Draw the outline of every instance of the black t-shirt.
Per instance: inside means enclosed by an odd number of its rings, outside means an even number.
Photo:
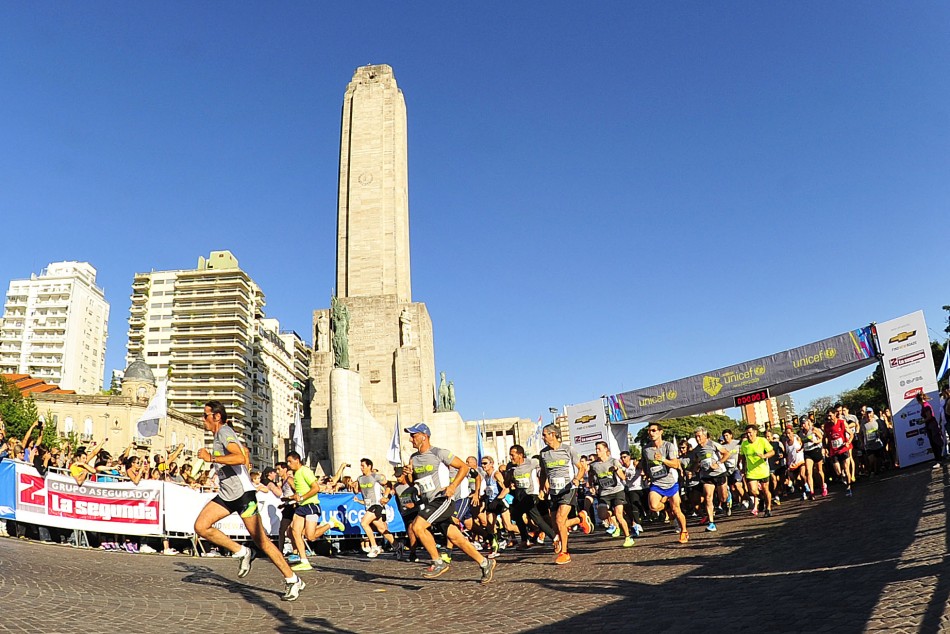
[[[773,457],[769,458],[769,464],[770,470],[773,474],[777,469],[785,466],[784,453],[782,445],[776,441],[772,441],[771,444],[775,453]]]
[[[48,469],[38,451],[34,450],[34,455],[32,464],[37,471],[41,477],[45,477]]]

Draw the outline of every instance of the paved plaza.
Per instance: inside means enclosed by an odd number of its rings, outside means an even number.
[[[5,632],[410,632],[418,631],[491,632],[641,631],[645,632],[732,631],[934,632],[950,628],[947,499],[950,471],[918,467],[877,479],[860,481],[851,500],[834,488],[828,498],[812,502],[788,501],[770,518],[753,518],[746,510],[720,522],[718,534],[691,526],[691,543],[680,546],[669,528],[652,525],[632,550],[600,533],[572,541],[573,564],[555,567],[548,547],[500,556],[495,583],[483,587],[477,583],[476,564],[458,559],[446,576],[430,581],[421,579],[422,565],[352,555],[314,560],[318,570],[303,574],[308,586],[296,603],[280,602],[283,583],[274,566],[259,559],[247,579],[237,580],[235,562],[221,558],[170,557],[93,551],[0,538],[0,631]]]

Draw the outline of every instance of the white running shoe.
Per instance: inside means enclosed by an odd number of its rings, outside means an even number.
[[[301,591],[307,586],[302,579],[298,577],[297,582],[287,583],[285,593],[282,597],[282,601],[294,601],[298,598]]]

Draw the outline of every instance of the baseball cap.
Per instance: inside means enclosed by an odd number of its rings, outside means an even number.
[[[871,413],[874,411],[872,407],[868,406],[866,407],[865,408],[865,412]]]
[[[424,423],[420,423],[404,429],[404,432],[410,434],[423,433],[427,436],[431,436],[431,432],[428,426]]]

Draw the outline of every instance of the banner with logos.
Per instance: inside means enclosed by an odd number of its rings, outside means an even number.
[[[893,419],[898,463],[902,468],[933,459],[929,441],[920,416],[921,407],[916,400],[916,395],[922,392],[928,395],[936,413],[939,406],[938,389],[931,348],[923,311],[917,312],[876,325],[876,332],[886,386],[888,399]]]
[[[773,397],[789,393],[832,379],[877,362],[870,326],[849,331],[833,337],[758,359],[654,386],[607,396],[611,422],[645,422],[709,412],[734,406],[734,397],[768,387]]]
[[[29,464],[17,462],[15,470],[15,520],[50,527],[139,536],[160,536],[163,532],[162,483],[157,481],[141,481],[138,486],[128,482],[86,482],[79,486],[71,476],[50,472],[43,477]]]
[[[608,442],[607,422],[604,404],[602,398],[584,403],[565,406],[565,414],[568,420],[570,438],[562,440],[572,446],[581,454],[588,455],[595,452],[595,444],[600,441]]]
[[[0,462],[0,519],[15,519],[16,493],[16,487],[15,480],[16,474],[15,463],[8,460],[4,460]]]
[[[168,533],[194,534],[194,523],[204,506],[215,497],[217,493],[196,491],[189,487],[174,483],[166,483],[164,491],[166,504],[165,529]],[[257,492],[258,509],[267,535],[275,536],[279,534],[281,511],[279,507],[281,500],[272,493]],[[242,519],[237,514],[233,513],[213,525],[231,538],[246,539],[250,537]]]

